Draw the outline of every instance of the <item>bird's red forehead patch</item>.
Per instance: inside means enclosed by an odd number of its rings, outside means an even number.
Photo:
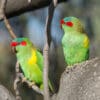
[[[18,44],[18,42],[11,42],[11,44],[9,45],[13,46],[17,46]]]
[[[73,25],[74,24],[70,21],[65,23],[67,24],[65,25],[72,27]]]
[[[61,20],[60,21],[61,26],[62,24],[66,24],[64,25],[71,27],[73,26],[73,23],[71,21],[67,22],[66,23],[63,19]]]
[[[20,44],[23,46],[26,46],[27,45],[26,41],[22,41]]]
[[[65,24],[64,20],[62,20],[64,19],[60,20],[60,24]]]

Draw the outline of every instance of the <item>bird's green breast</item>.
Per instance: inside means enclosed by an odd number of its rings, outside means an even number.
[[[72,65],[76,63],[79,63],[86,60],[87,58],[88,60],[89,54],[89,42],[88,38],[85,34],[81,33],[81,34],[77,32],[72,31],[70,32],[65,33],[62,39],[62,43],[65,59],[65,60],[68,65]]]

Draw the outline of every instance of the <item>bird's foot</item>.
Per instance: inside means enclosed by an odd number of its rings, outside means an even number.
[[[35,86],[35,82],[31,82],[30,81],[29,86],[31,89],[34,84]]]
[[[22,83],[26,82],[27,78],[25,77],[22,78]]]

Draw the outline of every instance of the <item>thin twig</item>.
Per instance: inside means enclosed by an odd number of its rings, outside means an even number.
[[[2,0],[2,6],[1,10],[2,8],[3,17],[5,25],[8,30],[10,35],[13,39],[17,37],[14,32],[7,18],[6,17],[5,13],[5,9],[7,1],[8,0]]]
[[[4,21],[5,25],[8,30],[10,35],[13,39],[17,37],[14,32],[8,20],[4,14]]]
[[[28,0],[28,3],[31,3],[32,1],[33,0]]]
[[[49,48],[47,43],[46,43],[43,50],[44,62],[44,68],[43,73],[43,77],[44,91],[44,100],[49,100],[49,93],[48,80],[48,73],[49,67],[48,54],[48,48]]]
[[[43,52],[44,60],[44,64],[43,77],[44,91],[44,100],[50,100],[49,93],[48,81],[48,77],[49,63],[49,54],[48,53],[51,41],[51,33],[50,35],[51,31],[51,24],[54,12],[54,10],[57,4],[57,0],[53,0],[53,1],[50,5],[48,9],[48,15],[46,19],[45,32],[46,38],[46,42],[44,46]]]
[[[20,81],[18,76],[17,75],[14,81],[14,91],[15,89],[16,100],[22,100],[20,94],[19,90],[18,89],[18,84]]]
[[[54,7],[56,7],[58,2],[58,0],[53,0]]]
[[[4,9],[4,8],[6,0],[0,0],[0,18],[3,19],[4,13],[3,15]]]
[[[19,90],[18,89],[18,84],[20,81],[20,76],[19,78],[20,73],[19,68],[19,64],[17,60],[15,68],[16,76],[16,77],[14,81],[14,88],[16,96],[16,100],[22,100],[20,94]]]

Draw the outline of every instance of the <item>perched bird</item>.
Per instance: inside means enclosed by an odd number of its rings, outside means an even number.
[[[70,66],[73,65],[77,63],[80,63],[88,59],[89,57],[89,39],[87,35],[85,34],[84,29],[79,19],[74,17],[67,17],[65,18],[60,21],[61,26],[62,30],[63,28],[64,34],[62,38],[62,44],[65,60],[66,64],[67,62],[68,67],[72,67]]]
[[[39,86],[40,89],[43,89],[43,57],[39,50],[37,50],[31,41],[27,38],[23,37],[24,38],[15,38],[11,43],[12,48],[13,48],[16,53],[17,59],[21,67],[22,71],[24,74],[25,78],[32,82],[38,86]],[[49,82],[49,86],[52,91],[52,87],[50,81]]]

